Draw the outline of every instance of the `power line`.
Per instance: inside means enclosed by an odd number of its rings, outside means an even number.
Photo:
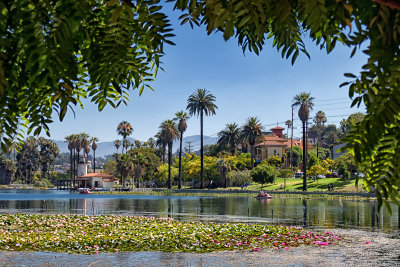
[[[338,98],[334,99],[316,99],[315,102],[324,101],[331,101],[340,100],[349,99],[347,98]]]

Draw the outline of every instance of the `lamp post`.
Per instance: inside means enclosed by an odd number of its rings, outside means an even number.
[[[306,138],[306,123],[308,119],[309,115],[309,108],[308,108],[306,103],[304,102],[303,102],[300,108],[298,113],[299,117],[302,122],[303,126],[303,191],[307,191],[307,175],[306,170],[307,172],[307,164],[306,157],[307,153]]]

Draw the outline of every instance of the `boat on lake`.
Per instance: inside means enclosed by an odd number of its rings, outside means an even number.
[[[260,193],[254,198],[257,199],[272,199],[272,196],[271,196],[267,193],[263,191],[258,192]]]
[[[89,188],[79,188],[77,191],[81,194],[91,194],[92,193]]]

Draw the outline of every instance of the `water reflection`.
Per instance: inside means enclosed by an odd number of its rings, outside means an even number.
[[[377,230],[390,233],[397,230],[400,224],[399,210],[392,205],[393,213],[391,217],[384,208],[378,213],[376,201],[370,201],[311,199],[298,199],[294,198],[284,199],[277,198],[265,200],[258,200],[248,197],[196,197],[120,195],[83,195],[61,191],[17,191],[12,192],[0,190],[0,213],[19,212],[50,213],[63,213],[93,215],[108,214],[163,217],[171,217],[177,220],[189,221],[248,222],[300,225],[305,226],[327,228],[358,228],[373,231]]]

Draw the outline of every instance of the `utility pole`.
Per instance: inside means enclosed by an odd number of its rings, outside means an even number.
[[[187,153],[191,153],[191,144],[194,142],[186,142],[184,143],[188,144],[188,150],[189,152]]]
[[[292,105],[292,114],[291,129],[291,146],[290,150],[291,148],[290,155],[290,161],[289,166],[292,167],[292,162],[293,150],[292,152],[293,146],[293,120],[294,108]]]

